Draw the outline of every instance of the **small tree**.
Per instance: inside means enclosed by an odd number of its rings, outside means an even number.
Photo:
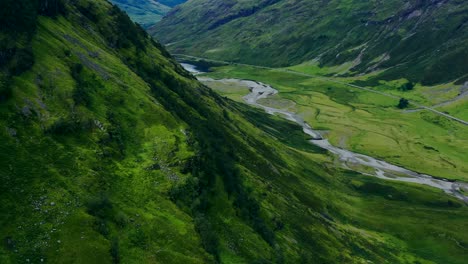
[[[407,99],[403,98],[401,98],[397,107],[401,109],[407,108],[409,104],[409,101]]]
[[[404,91],[408,91],[413,90],[415,85],[411,82],[408,82],[404,84],[400,87],[400,90]]]

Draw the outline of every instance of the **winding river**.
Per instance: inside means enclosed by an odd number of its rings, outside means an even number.
[[[243,97],[244,101],[249,104],[263,109],[268,113],[273,115],[278,114],[289,120],[302,126],[304,132],[311,137],[310,143],[327,150],[338,158],[342,167],[356,171],[370,176],[374,176],[382,179],[396,181],[421,184],[437,188],[467,203],[468,203],[468,196],[462,192],[468,192],[468,183],[438,179],[432,176],[412,171],[369,156],[353,152],[334,146],[326,139],[322,136],[320,132],[315,130],[298,115],[287,110],[274,108],[260,104],[258,101],[278,94],[277,90],[266,84],[254,81],[235,79],[220,79],[220,80],[202,77],[198,77],[199,81],[209,85],[210,82],[220,82],[248,88],[251,92]],[[195,75],[202,73],[193,65],[183,63],[182,66]],[[356,169],[363,166],[374,172],[364,172]]]

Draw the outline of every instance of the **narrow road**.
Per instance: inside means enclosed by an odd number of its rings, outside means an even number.
[[[344,85],[374,93],[382,95],[391,98],[396,99],[400,99],[400,97],[394,95],[364,87],[351,84],[335,80],[330,78],[308,74],[295,71],[287,69],[277,68],[239,63],[215,60],[199,57],[183,54],[171,54],[177,56],[203,60],[210,62],[220,63],[227,64],[243,66],[253,67],[262,69],[273,70],[281,72],[285,72],[290,73],[296,75],[320,79],[335,83]],[[465,125],[468,125],[468,122],[459,118],[450,115],[437,110],[431,107],[425,106],[420,104],[413,101],[409,101],[409,103],[415,106],[429,111]]]

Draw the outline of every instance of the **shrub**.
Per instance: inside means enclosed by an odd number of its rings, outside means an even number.
[[[14,57],[10,63],[9,68],[10,73],[13,75],[19,75],[30,69],[33,66],[34,62],[34,56],[32,50],[33,49],[29,47],[29,48],[17,50]]]
[[[219,247],[219,240],[215,231],[210,222],[206,217],[202,215],[198,215],[195,219],[195,224],[197,231],[200,235],[202,242],[203,246],[207,252],[211,254],[218,260],[219,260],[219,255],[218,251]]]
[[[398,105],[397,106],[398,108],[403,109],[408,107],[409,105],[409,101],[407,99],[403,98],[402,97],[399,101]]]
[[[145,232],[140,229],[135,229],[129,232],[129,241],[132,246],[137,247],[143,248],[147,245],[149,237],[148,236]]]
[[[128,222],[128,218],[126,214],[121,211],[120,211],[114,215],[114,221],[118,227],[122,228],[126,226]]]
[[[6,80],[0,80],[0,103],[5,101],[9,99],[10,98],[12,94],[12,90],[10,85],[9,82],[10,80],[7,78],[4,79]]]
[[[121,263],[120,262],[120,256],[119,245],[119,241],[117,237],[114,237],[111,242],[110,255],[111,253],[112,258],[112,262],[115,264]]]
[[[95,127],[94,121],[86,117],[77,117],[76,116],[69,118],[60,118],[47,129],[45,132],[54,135],[67,135],[80,132],[87,131]]]
[[[47,130],[48,133],[58,135],[64,135],[68,134],[73,133],[77,130],[77,124],[66,119],[62,118],[61,118],[58,120],[48,129]]]
[[[101,195],[94,197],[93,197],[88,201],[86,205],[87,211],[90,215],[101,218],[105,218],[110,215],[111,211],[113,207],[110,201],[106,195]]]
[[[103,86],[97,78],[95,74],[84,71],[83,65],[79,63],[72,65],[70,70],[73,78],[76,82],[76,87],[74,91],[72,96],[74,100],[77,105],[82,105],[88,107],[92,105],[93,100],[92,93],[97,89],[103,88]]]
[[[101,218],[97,218],[94,224],[95,225],[94,227],[95,231],[102,235],[103,236],[107,238],[108,237],[110,232],[109,229],[108,224],[107,226],[107,221]]]
[[[408,91],[413,90],[415,85],[413,84],[415,83],[410,82],[408,82],[406,83],[401,86],[400,87],[399,89],[403,91]]]
[[[91,1],[85,1],[87,2],[82,2],[77,5],[78,10],[82,13],[85,17],[94,22],[97,22],[99,17],[97,12],[98,8],[97,8],[95,3]]]
[[[71,68],[71,74],[73,78],[73,79],[78,80],[80,79],[80,75],[83,70],[83,65],[79,63],[74,64]]]

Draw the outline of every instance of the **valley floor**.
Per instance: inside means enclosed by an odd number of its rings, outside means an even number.
[[[212,72],[202,75],[216,79],[227,78],[238,78],[259,81],[272,85],[280,94],[260,100],[263,105],[295,112],[315,129],[320,130],[333,145],[356,152],[375,157],[418,172],[452,180],[468,181],[468,137],[468,127],[465,123],[468,99],[458,94],[462,87],[449,84],[436,87],[416,87],[414,91],[406,92],[399,91],[397,88],[404,80],[392,82],[381,82],[380,86],[368,87],[353,86],[353,82],[365,80],[366,77],[354,78],[312,77],[311,67],[298,66],[287,69],[273,69],[248,65],[230,64],[231,65],[211,68]],[[250,91],[244,88],[217,84],[214,89],[223,95],[237,101],[243,101],[243,97]],[[413,104],[411,110],[401,110],[396,107],[401,96],[410,99]],[[435,105],[435,109],[421,109],[421,105]],[[446,99],[436,96],[445,91]]]

